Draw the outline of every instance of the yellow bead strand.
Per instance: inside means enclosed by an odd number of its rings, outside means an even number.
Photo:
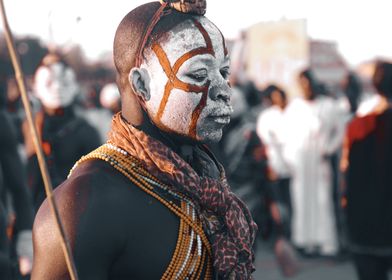
[[[205,234],[200,220],[197,215],[191,214],[196,211],[191,200],[183,195],[172,191],[170,186],[164,184],[148,172],[140,161],[126,152],[110,144],[106,144],[80,159],[71,170],[69,176],[78,165],[86,161],[97,159],[102,160],[108,163],[125,176],[133,183],[148,194],[155,198],[181,219],[180,222],[176,247],[171,260],[161,280],[180,279],[199,279],[204,270],[204,279],[212,279],[212,257],[211,246],[208,239]],[[171,195],[174,199],[179,201],[177,205],[172,199],[166,199],[157,193],[157,189],[154,185],[160,189]],[[201,247],[201,252],[199,252],[199,239],[200,237]]]

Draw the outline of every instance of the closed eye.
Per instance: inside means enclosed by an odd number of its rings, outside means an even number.
[[[186,76],[187,76],[193,80],[199,83],[204,82],[207,78],[208,76],[207,69],[202,69],[186,74]]]

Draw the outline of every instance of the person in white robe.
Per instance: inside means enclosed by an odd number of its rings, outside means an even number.
[[[332,98],[318,95],[316,82],[310,69],[300,73],[299,81],[303,91],[303,98],[296,98],[289,104],[286,110],[286,138],[285,157],[292,174],[291,192],[293,212],[292,221],[292,243],[306,252],[313,253],[317,251],[322,255],[335,255],[338,251],[338,242],[333,200],[332,170],[329,158],[341,145],[345,127],[341,119],[342,114]]]

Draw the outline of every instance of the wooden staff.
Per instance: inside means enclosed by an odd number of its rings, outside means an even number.
[[[53,187],[49,176],[47,167],[38,135],[34,122],[31,108],[26,89],[24,77],[20,64],[20,60],[16,51],[14,40],[9,26],[4,6],[3,0],[0,0],[0,4],[2,19],[6,42],[15,72],[15,76],[22,99],[28,123],[32,136],[43,180],[47,198],[50,208],[55,220],[56,226],[60,235],[60,241],[70,276],[72,280],[77,280],[78,278],[69,243],[66,237],[64,228],[61,221],[58,209],[53,196]]]

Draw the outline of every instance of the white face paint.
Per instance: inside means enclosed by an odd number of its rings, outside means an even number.
[[[229,123],[232,110],[230,103],[231,89],[228,82],[229,74],[229,59],[226,53],[223,38],[219,30],[205,17],[199,17],[196,22],[188,21],[176,26],[159,46],[163,53],[157,55],[157,46],[153,46],[141,68],[145,68],[150,76],[150,82],[147,86],[150,90],[150,97],[145,103],[146,110],[153,121],[160,129],[202,142],[219,141],[222,135],[222,128]],[[189,57],[180,63],[178,59],[187,53]],[[205,48],[199,53],[194,56],[195,49]],[[180,65],[177,72],[174,66],[176,63]],[[168,60],[165,69],[164,56]],[[174,75],[170,75],[170,71],[174,71]],[[188,52],[192,51],[193,55]],[[209,46],[209,50],[205,49]]]
[[[74,99],[76,95],[78,90],[78,86],[76,80],[75,75],[72,69],[68,67],[61,63],[55,63],[48,66],[41,66],[37,71],[35,76],[35,80],[34,87],[36,96],[39,98],[45,108],[54,109],[63,108],[71,104]]]

